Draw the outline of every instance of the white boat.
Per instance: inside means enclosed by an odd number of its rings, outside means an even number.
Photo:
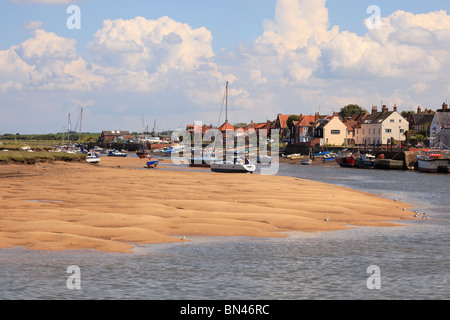
[[[86,161],[89,163],[99,163],[100,161],[100,157],[94,152],[90,152],[87,154]]]
[[[418,165],[418,170],[422,172],[431,172],[435,173],[440,172],[450,173],[450,150],[425,149],[421,153],[417,155]]]
[[[215,172],[232,173],[252,173],[256,170],[256,166],[253,164],[248,164],[237,161],[222,161],[218,162],[215,162],[211,163],[210,168],[211,166],[211,171]]]
[[[123,151],[111,150],[109,150],[107,155],[109,156],[118,157],[127,157],[128,155],[128,153]]]
[[[312,160],[309,158],[305,159],[303,159],[299,162],[303,165],[310,165],[312,164]]]

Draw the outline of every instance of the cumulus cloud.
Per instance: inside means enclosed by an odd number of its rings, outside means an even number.
[[[330,25],[325,0],[277,0],[273,19],[263,21],[263,33],[252,42],[240,44],[237,50],[217,56],[212,47],[213,34],[204,27],[199,28],[165,17],[153,20],[144,18],[105,20],[102,26],[93,36],[83,57],[77,52],[75,40],[42,30],[39,22],[28,23],[33,36],[21,43],[0,51],[0,89],[2,93],[30,90],[40,91],[91,92],[109,109],[133,112],[133,105],[144,105],[138,98],[163,107],[165,113],[184,114],[185,121],[201,120],[202,115],[212,120],[217,115],[226,79],[230,81],[232,98],[239,109],[244,121],[273,119],[277,113],[315,112],[319,106],[328,112],[326,106],[336,110],[344,104],[355,103],[370,105],[382,100],[387,104],[420,104],[422,100],[443,96],[448,89],[446,76],[450,70],[450,18],[444,10],[417,15],[400,10],[383,19],[380,29],[369,30],[362,36]],[[133,93],[125,97],[124,92]]]

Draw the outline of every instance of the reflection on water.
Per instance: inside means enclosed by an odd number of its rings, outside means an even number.
[[[431,175],[412,172],[349,169],[323,166],[294,166],[281,164],[279,174],[337,184],[415,204],[418,209],[427,211],[431,215],[431,220],[416,220],[408,222],[406,227],[361,227],[333,232],[304,233],[300,232],[289,233],[287,238],[198,237],[186,242],[138,246],[134,254],[103,253],[87,250],[56,252],[31,251],[20,248],[0,249],[0,298],[5,299],[251,299],[287,300],[300,299],[449,299],[449,206],[447,195],[449,175]],[[66,288],[67,268],[70,264],[81,267],[81,291],[73,291]],[[381,290],[369,290],[366,285],[367,268],[372,265],[380,266],[381,273]]]

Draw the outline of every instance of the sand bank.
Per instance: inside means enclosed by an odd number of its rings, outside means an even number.
[[[84,163],[45,163],[33,165],[0,165],[0,248],[23,246],[31,249],[44,250],[91,249],[109,252],[131,252],[135,244],[141,244],[188,241],[191,236],[200,235],[229,236],[283,237],[287,231],[332,231],[358,226],[398,226],[401,220],[412,219],[412,212],[402,210],[409,205],[350,189],[296,178],[250,174],[228,174],[212,173],[206,168],[203,173],[197,170],[161,170],[170,160],[162,161],[157,169],[144,169],[146,161],[135,158],[112,158],[104,157],[97,166]],[[183,235],[187,240],[180,240]]]

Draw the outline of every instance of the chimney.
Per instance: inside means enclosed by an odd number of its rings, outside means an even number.
[[[382,113],[384,113],[388,111],[388,107],[387,109],[386,105],[383,105],[382,109]]]
[[[444,102],[442,106],[442,110],[445,112],[448,108],[448,107],[447,103]]]
[[[339,112],[334,112],[333,115],[333,117],[339,117]]]
[[[393,109],[394,112],[397,112],[397,108],[396,104],[394,104]]]
[[[319,112],[316,112],[315,115],[315,120],[316,122],[319,118],[320,117]]]
[[[417,108],[417,113],[420,114],[421,112],[421,108],[419,105]]]
[[[377,112],[377,106],[372,106],[372,114],[376,112]]]

